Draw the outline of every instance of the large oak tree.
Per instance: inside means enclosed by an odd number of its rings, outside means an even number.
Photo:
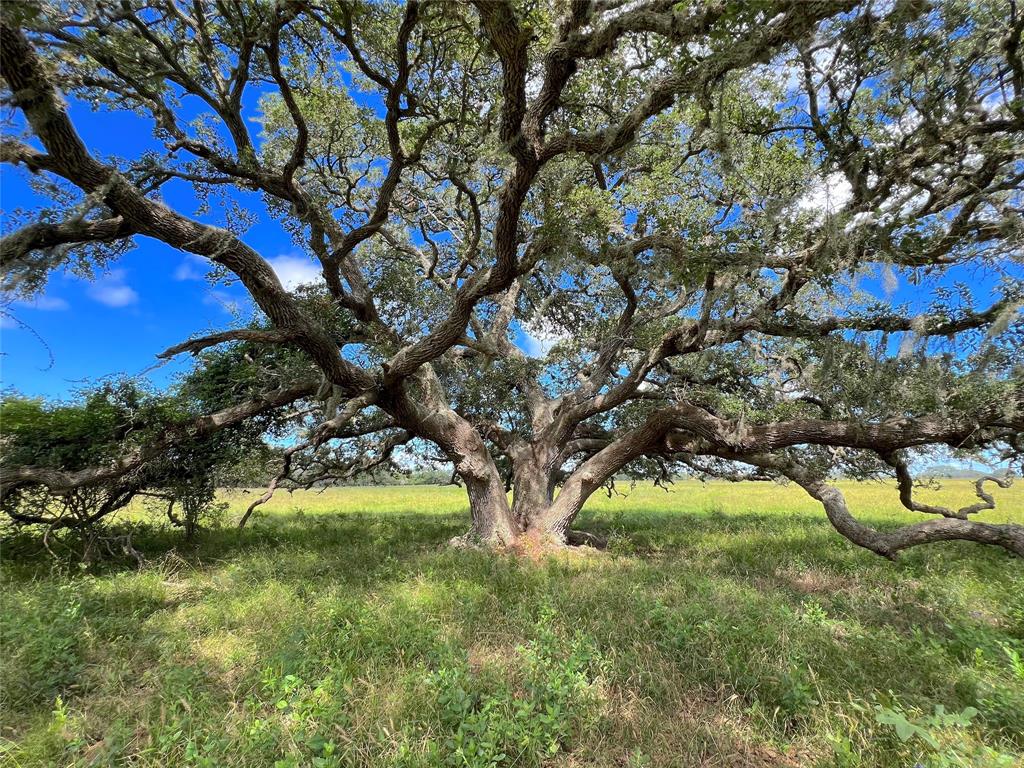
[[[577,540],[572,525],[589,495],[622,474],[667,478],[683,470],[707,476],[790,479],[817,499],[840,534],[882,555],[936,540],[971,539],[1024,555],[1024,526],[971,520],[993,504],[981,481],[974,506],[951,510],[914,500],[913,457],[936,448],[1018,463],[1024,449],[1024,347],[1021,321],[1024,157],[1024,11],[1006,0],[567,0],[381,3],[358,0],[117,0],[22,2],[3,3],[2,70],[10,112],[0,156],[53,194],[53,207],[7,229],[0,248],[6,290],[29,295],[71,262],[102,267],[135,242],[153,239],[208,260],[214,278],[241,281],[260,311],[251,323],[183,342],[159,356],[190,355],[225,374],[219,406],[97,465],[76,469],[4,462],[1,486],[7,500],[30,488],[57,495],[130,477],[184,441],[271,413],[287,415],[296,427],[272,486],[330,481],[412,450],[450,464],[469,494],[472,540],[510,545],[525,537],[556,544]],[[140,157],[100,157],[82,141],[67,108],[69,99],[146,118],[163,150]],[[895,475],[902,503],[923,516],[917,524],[879,532],[857,521],[829,477]],[[288,292],[247,230],[243,191],[261,196],[255,215],[274,215],[321,274],[316,283]],[[185,183],[211,204],[198,213],[168,208],[161,191]],[[246,386],[232,386],[233,360]]]

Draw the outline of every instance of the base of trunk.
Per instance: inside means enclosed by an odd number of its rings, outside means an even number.
[[[448,546],[457,549],[495,549],[503,547],[507,545],[497,537],[484,537],[472,530],[450,539],[447,543]]]
[[[570,530],[563,535],[539,529],[528,529],[516,536],[512,542],[506,542],[496,537],[484,537],[472,530],[450,539],[446,545],[458,549],[500,549],[520,553],[535,553],[541,551],[556,551],[577,548],[585,548],[593,550],[603,550],[607,548],[608,540],[590,532],[575,530]]]

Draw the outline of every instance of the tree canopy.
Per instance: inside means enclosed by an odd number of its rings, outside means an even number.
[[[589,495],[622,474],[666,479],[683,470],[708,477],[789,479],[817,498],[841,535],[886,557],[915,544],[956,538],[994,544],[1024,556],[1024,526],[970,520],[993,501],[979,480],[979,504],[959,510],[921,504],[913,496],[914,456],[937,448],[1018,466],[1024,453],[1024,272],[1024,69],[1020,48],[1024,11],[1001,0],[589,0],[378,3],[357,0],[4,2],[0,60],[9,110],[0,159],[29,173],[53,205],[7,227],[0,249],[5,290],[31,296],[52,272],[72,266],[102,269],[142,238],[208,259],[212,279],[241,281],[259,310],[252,323],[184,341],[158,356],[195,355],[198,375],[182,389],[188,417],[156,438],[81,457],[5,450],[0,487],[8,511],[29,491],[54,496],[131,480],[193,440],[243,426],[288,422],[291,436],[272,485],[330,481],[388,463],[401,448],[450,465],[470,496],[471,540],[512,544],[526,535],[550,542],[575,541],[572,524]],[[64,99],[146,117],[164,150],[139,157],[99,157],[79,138]],[[857,522],[830,476],[896,477],[902,503],[923,515],[918,524],[880,532]],[[253,216],[276,217],[321,276],[295,292],[286,290],[246,230]],[[173,210],[161,191],[188,184],[207,205],[200,211]]]

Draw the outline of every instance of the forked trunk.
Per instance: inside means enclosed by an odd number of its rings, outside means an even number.
[[[552,451],[540,445],[530,445],[522,448],[513,455],[513,496],[512,505],[513,515],[521,531],[526,531],[537,518],[551,505],[554,494],[554,484],[551,466],[553,459]]]
[[[581,483],[578,478],[570,478],[556,499],[555,492],[556,469],[554,465],[557,451],[549,447],[534,445],[524,447],[514,455],[513,466],[512,501],[510,507],[503,487],[493,481],[487,483],[473,482],[466,475],[460,474],[467,483],[473,524],[469,538],[482,543],[511,544],[524,539],[543,545],[562,545],[569,542],[570,527],[590,493],[600,484]]]
[[[527,530],[536,536],[546,538],[558,543],[567,543],[571,526],[581,510],[588,497],[600,486],[600,482],[586,481],[574,474],[568,478],[560,490],[556,498],[552,498],[548,504],[542,508],[537,509],[531,517]]]

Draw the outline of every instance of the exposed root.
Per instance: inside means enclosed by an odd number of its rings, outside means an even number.
[[[482,541],[471,531],[452,538],[447,542],[447,546],[456,549],[480,549],[484,546]]]
[[[589,532],[578,530],[570,530],[565,534],[566,543],[571,546],[575,546],[579,547],[583,546],[601,550],[606,550],[609,541],[605,538]]]
[[[536,562],[552,557],[568,557],[573,558],[597,555],[602,553],[601,541],[599,537],[582,532],[571,532],[563,538],[549,532],[529,530],[520,536],[511,548],[512,552]]]
[[[482,537],[475,531],[471,530],[463,534],[452,538],[447,542],[447,546],[452,548],[465,550],[472,549],[476,550],[493,549],[501,549],[506,546],[502,541],[495,537]]]
[[[469,530],[460,536],[452,537],[445,546],[463,550],[488,550],[508,552],[534,560],[538,560],[548,555],[578,552],[582,554],[598,552],[607,549],[608,540],[584,530],[570,530],[561,538],[555,532],[533,528],[528,528],[517,536],[511,544],[507,544],[496,537],[481,537],[476,530]]]
[[[607,539],[588,532],[575,530],[567,532],[563,539],[553,533],[536,530],[528,530],[520,534],[512,544],[508,545],[496,538],[483,538],[472,530],[448,540],[446,546],[457,549],[468,550],[501,550],[536,560],[551,554],[579,552],[598,552],[607,548]]]

